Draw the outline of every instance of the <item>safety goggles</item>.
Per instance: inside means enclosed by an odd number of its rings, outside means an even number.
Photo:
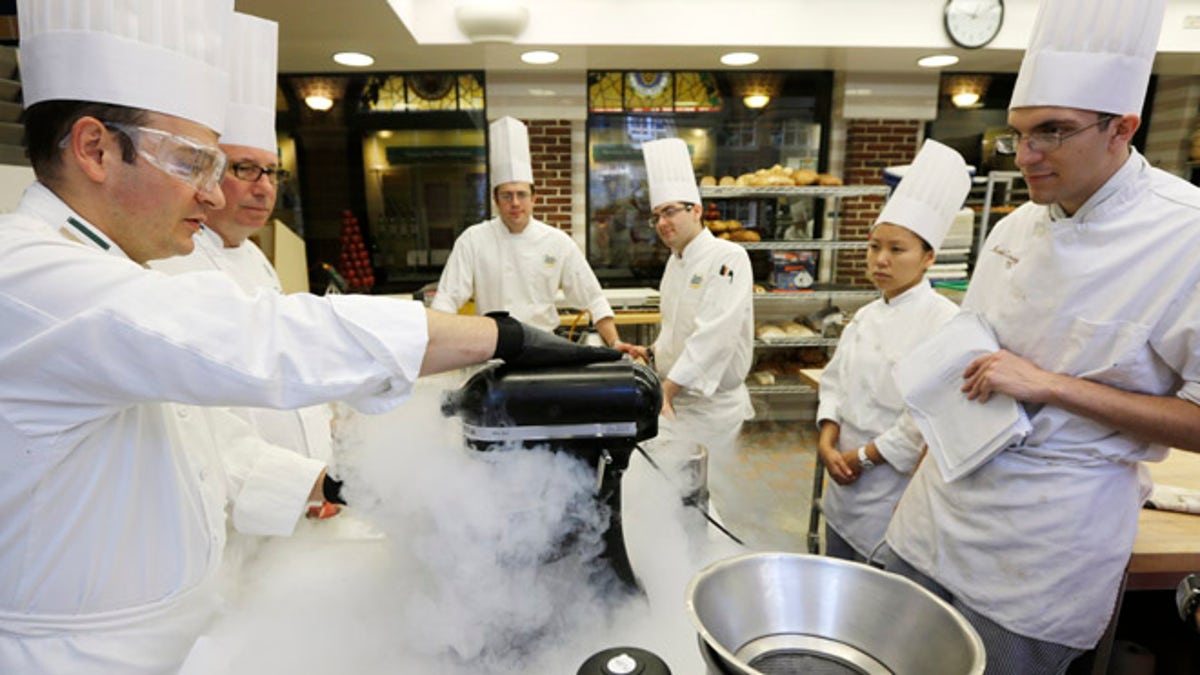
[[[215,191],[223,176],[227,165],[227,157],[219,147],[200,144],[188,138],[155,128],[105,121],[104,125],[127,136],[136,148],[139,155],[155,168],[183,182],[198,191],[208,193]]]

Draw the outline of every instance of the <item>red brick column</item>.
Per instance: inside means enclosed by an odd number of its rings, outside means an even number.
[[[570,232],[571,228],[572,179],[571,162],[571,122],[567,120],[534,120],[526,123],[528,128],[531,156],[537,199],[537,204],[534,210],[534,217],[562,230]]]
[[[862,119],[847,121],[847,131],[844,181],[846,185],[882,185],[882,170],[888,166],[912,163],[919,148],[922,124],[920,120],[894,120]],[[841,203],[841,221],[838,238],[849,241],[865,240],[869,229],[878,215],[884,201],[881,195],[843,199]],[[870,288],[870,283],[865,276],[866,266],[864,252],[856,250],[839,252],[835,272],[835,283]]]

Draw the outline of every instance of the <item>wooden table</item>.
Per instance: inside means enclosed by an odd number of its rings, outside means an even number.
[[[1200,515],[1142,509],[1139,519],[1139,528],[1128,569],[1127,590],[1173,589],[1188,572],[1200,572]],[[1200,454],[1172,449],[1164,462],[1146,464],[1154,480],[1160,483],[1187,488],[1200,489]]]

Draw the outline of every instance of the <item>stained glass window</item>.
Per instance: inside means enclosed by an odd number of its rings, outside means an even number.
[[[653,112],[672,111],[674,91],[672,73],[667,71],[641,71],[627,73],[624,101],[625,109],[629,111],[642,112]]]
[[[687,71],[677,72],[665,71],[609,72],[589,72],[588,78],[589,92],[589,111],[594,113],[633,112],[716,112],[723,109],[724,100],[715,76],[709,72]]]
[[[711,73],[705,72],[678,72],[676,76],[674,102],[676,111],[683,112],[689,111],[702,112],[719,111],[722,107],[722,97],[715,79]]]
[[[398,75],[389,77],[378,82],[374,82],[368,85],[377,84],[378,98],[373,102],[367,101],[368,111],[402,111],[406,110],[405,85],[405,78]]]
[[[589,109],[594,112],[623,112],[623,74],[619,72],[589,72],[588,76],[589,94]]]
[[[430,72],[373,77],[368,80],[363,97],[362,112],[414,112],[483,110],[485,106],[485,96],[482,82],[476,74],[466,73]]]
[[[459,96],[459,110],[484,110],[485,106],[484,104],[485,98],[483,85],[475,74],[461,74],[458,76]]]

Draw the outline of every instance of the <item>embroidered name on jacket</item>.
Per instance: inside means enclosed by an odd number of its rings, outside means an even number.
[[[1019,262],[1019,258],[1014,255],[1008,250],[997,245],[990,250],[1005,259],[1006,268],[1012,268],[1015,264]]]

